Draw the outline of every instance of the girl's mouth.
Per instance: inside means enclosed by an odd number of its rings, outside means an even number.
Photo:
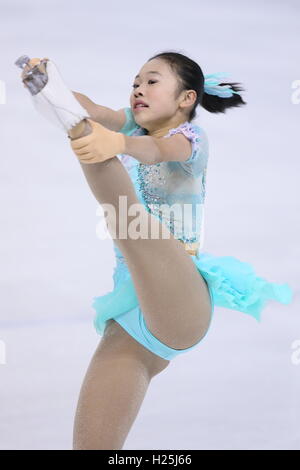
[[[139,111],[145,109],[149,108],[147,107],[149,106],[136,106],[138,107],[134,107],[134,111]]]

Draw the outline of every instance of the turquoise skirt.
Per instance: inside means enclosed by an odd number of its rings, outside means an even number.
[[[214,305],[242,312],[252,316],[259,322],[261,321],[261,313],[263,309],[270,300],[274,300],[283,304],[288,304],[292,302],[293,291],[288,284],[278,284],[257,276],[251,264],[239,260],[231,256],[216,256],[202,252],[197,255],[190,255],[199,272],[207,282]],[[93,298],[92,306],[96,312],[94,319],[94,327],[101,336],[104,332],[107,320],[117,317],[136,308],[139,304],[133,281],[125,260],[117,257],[117,263],[114,272],[114,289],[107,294]]]

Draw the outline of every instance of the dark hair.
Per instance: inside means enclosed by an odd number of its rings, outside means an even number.
[[[247,104],[239,94],[233,94],[232,97],[226,98],[208,94],[204,92],[204,75],[199,65],[194,61],[188,57],[178,52],[167,51],[165,52],[159,53],[150,58],[147,62],[153,59],[158,58],[166,61],[179,78],[179,85],[176,95],[176,99],[183,90],[187,90],[192,89],[196,91],[197,97],[193,108],[190,112],[188,119],[188,121],[192,121],[196,116],[196,108],[198,104],[210,112],[215,113],[225,112],[227,108],[236,107]],[[238,92],[245,90],[236,82],[228,83],[222,82],[219,86],[230,85],[231,89]]]

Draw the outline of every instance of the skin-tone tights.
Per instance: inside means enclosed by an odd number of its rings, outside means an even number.
[[[211,316],[211,307],[209,293],[205,282],[181,242],[170,234],[168,239],[148,237],[144,239],[118,238],[119,224],[108,223],[107,227],[115,242],[125,258],[133,280],[141,309],[148,329],[162,342],[175,349],[185,349],[200,341],[207,331]],[[109,320],[105,333],[90,363],[81,390],[75,418],[73,449],[121,449],[140,407],[152,377],[164,369],[169,362],[148,350],[133,339],[113,320]],[[119,220],[119,196],[127,196],[127,207],[140,203],[135,192],[134,186],[127,171],[116,156],[103,162],[88,164],[79,161],[89,187],[99,204],[112,204]],[[142,216],[157,233],[162,233],[160,221],[143,208]],[[74,139],[91,133],[87,122],[85,127],[79,126],[69,133]],[[127,215],[127,226],[136,217]]]

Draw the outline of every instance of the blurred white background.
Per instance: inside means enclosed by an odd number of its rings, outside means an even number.
[[[204,128],[209,137],[210,153],[207,178],[204,251],[217,255],[231,255],[252,264],[258,274],[274,282],[290,284],[295,294],[293,304],[288,306],[270,302],[263,312],[261,325],[248,315],[216,307],[212,325],[205,341],[195,350],[177,357],[163,373],[155,377],[123,449],[300,449],[299,412],[300,380],[300,359],[294,348],[300,348],[299,293],[299,127],[300,103],[292,103],[293,81],[300,80],[299,57],[300,6],[297,0],[275,1],[184,1],[172,0],[145,2],[130,0],[126,2],[0,0],[0,32],[1,46],[0,79],[5,83],[6,103],[0,105],[1,132],[1,245],[1,292],[0,343],[6,354],[0,365],[0,449],[72,449],[73,420],[80,387],[91,357],[100,339],[93,327],[92,297],[111,291],[114,258],[111,239],[99,240],[96,234],[98,204],[91,193],[78,162],[62,132],[42,118],[35,110],[20,79],[21,70],[13,64],[20,55],[53,58],[70,89],[85,94],[98,103],[116,109],[127,106],[134,77],[145,62],[156,53],[169,50],[184,53],[200,64],[204,74],[228,71],[231,81],[242,83],[246,90],[243,95],[248,105],[215,115],[199,108],[196,123]]]

